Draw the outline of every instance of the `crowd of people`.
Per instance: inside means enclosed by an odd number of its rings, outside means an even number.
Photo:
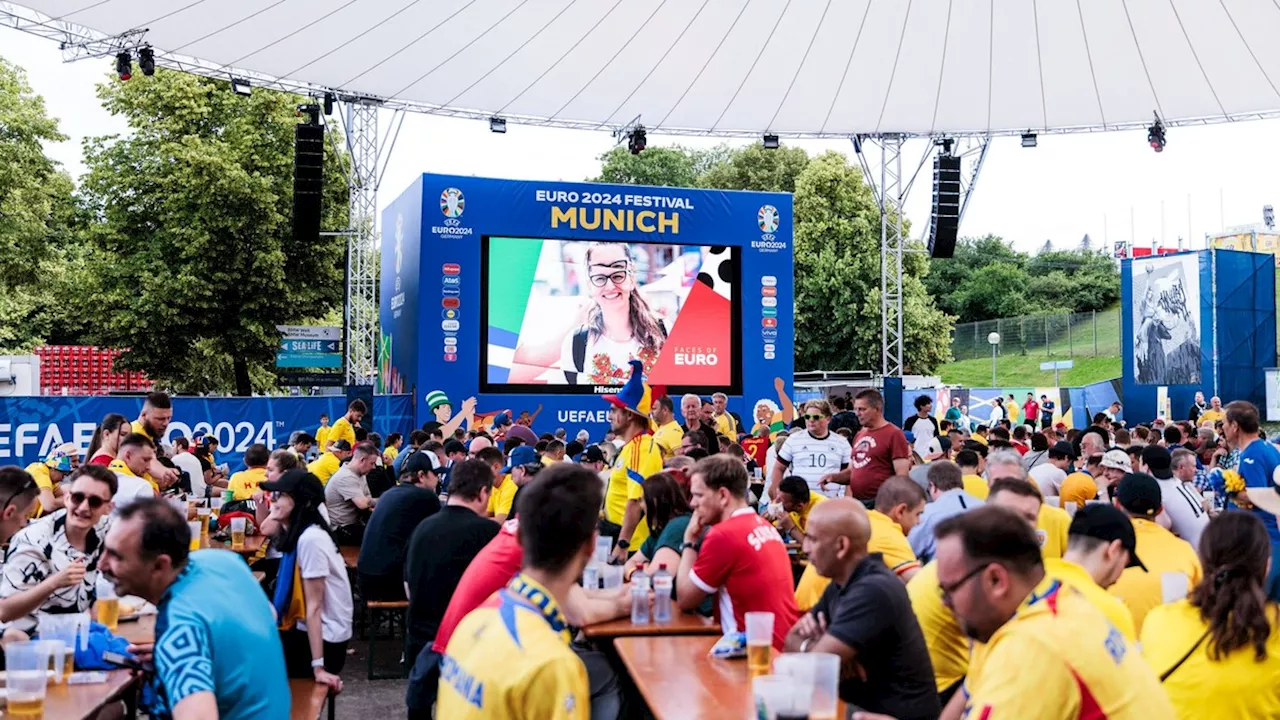
[[[1280,528],[1279,448],[1263,436],[1255,406],[1198,397],[1186,420],[1125,425],[1118,402],[1083,429],[1068,429],[1032,397],[988,423],[965,422],[966,409],[954,404],[940,418],[925,395],[902,425],[889,422],[878,390],[793,404],[778,386],[779,402],[761,400],[747,423],[729,411],[724,396],[669,398],[653,391],[633,366],[631,380],[609,401],[611,430],[601,439],[563,429],[541,435],[506,413],[481,428],[471,399],[456,413],[441,390],[426,396],[434,420],[411,432],[382,438],[361,426],[368,408],[356,399],[334,423],[295,432],[282,447],[250,446],[238,471],[215,464],[216,438],[168,436],[173,406],[164,393],[149,394],[138,418],[104,417],[85,453],[67,444],[31,467],[0,467],[0,538],[8,547],[0,577],[0,615],[6,644],[38,634],[40,615],[89,611],[102,581],[158,607],[156,643],[129,649],[154,667],[154,713],[177,718],[272,718],[289,714],[288,678],[310,678],[340,693],[357,601],[408,601],[404,655],[408,717],[630,718],[643,707],[616,657],[585,640],[578,629],[631,613],[633,572],[665,566],[674,576],[674,606],[717,618],[725,634],[743,631],[746,612],[772,612],[774,651],[832,653],[841,657],[840,697],[868,718],[1280,717]],[[175,496],[220,500],[222,515],[241,513],[270,542],[248,562],[230,551],[191,551],[188,518],[171,501]],[[610,562],[623,566],[621,588],[584,588],[580,581],[600,538],[609,538]],[[350,574],[340,547],[360,547]]]

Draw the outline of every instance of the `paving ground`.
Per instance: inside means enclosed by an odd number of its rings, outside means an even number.
[[[341,720],[397,720],[406,716],[404,699],[407,680],[401,679],[371,681],[366,679],[367,669],[367,641],[356,636],[352,645],[353,653],[349,655],[347,664],[342,674],[345,690],[336,700],[336,719]],[[386,641],[380,641],[375,648],[379,660],[376,669],[387,674],[394,670],[398,656],[398,648]]]

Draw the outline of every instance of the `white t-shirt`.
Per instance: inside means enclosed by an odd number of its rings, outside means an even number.
[[[114,504],[113,512],[118,512],[138,499],[155,497],[155,492],[149,483],[142,478],[132,475],[116,473],[118,481],[118,489],[112,499]]]
[[[788,464],[783,475],[795,475],[804,478],[813,493],[822,494],[827,497],[838,497],[843,495],[845,487],[838,485],[830,485],[825,492],[819,489],[819,480],[824,476],[848,467],[851,460],[852,447],[844,437],[834,432],[829,432],[825,438],[819,439],[815,438],[806,430],[799,430],[789,436],[778,453],[778,459]]]
[[[352,592],[344,562],[333,539],[319,527],[314,525],[309,527],[299,536],[297,546],[297,563],[302,580],[325,578],[324,604],[321,610],[322,628],[322,637],[325,642],[337,643],[349,640],[352,636],[353,603]],[[306,631],[305,622],[298,621],[297,628]]]
[[[1194,486],[1176,479],[1157,479],[1162,495],[1163,514],[1167,515],[1171,523],[1170,530],[1187,542],[1197,551],[1201,534],[1209,522],[1209,518],[1202,505],[1202,498]]]
[[[1067,475],[1065,471],[1050,463],[1046,462],[1035,466],[1028,473],[1028,477],[1037,483],[1044,497],[1059,496],[1061,486]]]
[[[188,473],[190,478],[192,493],[195,497],[203,498],[206,494],[206,483],[204,482],[203,471],[198,458],[188,452],[183,452],[173,457],[172,461],[182,471]]]
[[[989,416],[987,425],[990,427],[994,427],[996,423],[1004,419],[1005,417],[1004,409],[999,404],[993,404]]]
[[[583,368],[576,365],[573,350],[573,341],[576,331],[567,335],[562,345],[560,368],[565,371],[577,373],[576,385],[605,384],[620,385],[625,382],[630,372],[628,364],[630,360],[637,359],[642,348],[641,344],[633,338],[621,343],[603,335],[593,340],[588,333],[583,360]],[[592,379],[597,365],[597,356],[606,356],[610,367],[611,377],[598,383]]]

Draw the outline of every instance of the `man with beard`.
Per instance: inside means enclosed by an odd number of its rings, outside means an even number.
[[[674,405],[669,397],[663,396],[655,399],[651,413],[651,417],[654,424],[654,439],[661,448],[664,458],[671,458],[681,446],[684,433],[680,426],[674,419]]]
[[[620,526],[612,558],[625,562],[633,547],[638,548],[649,535],[649,529],[644,516],[643,483],[647,477],[662,470],[663,462],[661,448],[649,432],[649,415],[654,401],[652,388],[642,380],[643,366],[642,361],[631,361],[632,375],[619,393],[604,397],[614,407],[610,412],[611,427],[623,443],[614,461],[605,502],[605,521]]]
[[[154,392],[147,395],[138,419],[132,422],[132,432],[144,435],[158,448],[162,448],[166,432],[173,415],[172,406],[169,396],[162,392]],[[158,455],[150,461],[149,473],[152,479],[162,488],[167,488],[179,479],[179,471],[160,462]]]

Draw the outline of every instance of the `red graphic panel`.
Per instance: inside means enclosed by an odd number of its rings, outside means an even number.
[[[730,301],[702,283],[695,281],[684,305],[648,378],[651,385],[728,385],[731,379],[732,355]]]

